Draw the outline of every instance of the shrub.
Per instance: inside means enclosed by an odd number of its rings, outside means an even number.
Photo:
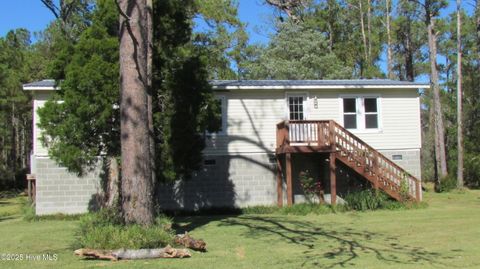
[[[322,202],[322,197],[323,188],[320,181],[316,180],[313,178],[308,170],[300,172],[299,177],[300,185],[301,185],[304,192],[306,198],[309,203],[312,203],[313,199],[313,197],[317,196],[320,202],[321,200]]]
[[[121,216],[112,210],[104,209],[98,212],[85,215],[80,220],[80,225],[77,232],[78,240],[75,247],[102,249],[111,249],[126,248],[130,249],[151,248],[160,248],[172,243],[173,239],[173,232],[171,229],[171,219],[164,216],[160,216],[156,218],[154,225],[147,227],[135,224],[127,225],[123,224]]]
[[[381,192],[376,190],[372,190],[368,189],[362,191],[350,193],[345,196],[345,200],[347,203],[347,207],[353,210],[365,211],[368,210],[374,210],[384,208],[388,200],[388,198],[385,194]]]
[[[457,180],[455,176],[450,174],[445,177],[444,177],[440,180],[440,184],[437,189],[437,192],[448,192],[456,188],[457,186]]]

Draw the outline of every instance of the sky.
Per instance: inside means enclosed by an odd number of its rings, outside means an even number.
[[[2,8],[0,12],[0,36],[5,36],[8,31],[18,28],[25,28],[32,32],[37,32],[45,29],[54,18],[53,14],[42,4],[40,0],[2,0]],[[272,14],[272,9],[265,4],[263,0],[241,0],[239,7],[239,16],[242,21],[247,23],[247,30],[250,35],[251,42],[255,42],[264,43],[268,42],[268,36],[269,28],[267,25],[268,19]]]
[[[44,7],[40,0],[0,0],[2,3],[2,8],[0,12],[0,36],[5,36],[8,31],[17,28],[27,28],[31,33],[40,31],[46,28],[49,23],[54,19],[53,15],[48,9]],[[261,43],[266,44],[269,39],[269,35],[272,31],[272,27],[268,26],[273,13],[273,9],[266,5],[264,0],[239,0],[239,16],[241,20],[247,24],[247,31],[250,37],[250,43]],[[449,7],[443,10],[442,17],[455,11],[455,0],[449,0]],[[472,0],[463,0],[463,6],[469,13],[473,11]],[[382,55],[382,59],[379,66],[386,71],[385,55]],[[428,78],[425,77],[420,79],[422,82]],[[35,41],[33,34],[32,41]],[[439,61],[443,61],[440,57]]]

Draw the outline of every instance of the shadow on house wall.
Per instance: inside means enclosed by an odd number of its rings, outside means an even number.
[[[275,131],[275,126],[265,126],[261,119],[270,114],[268,105],[261,105],[257,111],[253,111],[245,104],[244,100],[240,100],[242,111],[245,115],[246,120],[238,119],[229,119],[227,130],[231,128],[238,130],[246,129],[252,133],[245,135],[238,135],[212,136],[206,138],[209,151],[218,153],[204,155],[203,165],[200,171],[196,172],[192,179],[170,183],[158,184],[158,200],[161,210],[198,210],[208,208],[231,208],[262,204],[269,205],[276,203],[276,178],[275,157],[272,148],[266,144],[261,134],[262,128],[271,128]],[[226,153],[232,143],[239,143],[250,148],[256,148],[258,152],[231,154]],[[228,111],[228,98],[225,111]],[[264,100],[257,100],[263,104]]]

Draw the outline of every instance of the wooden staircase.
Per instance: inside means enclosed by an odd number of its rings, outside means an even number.
[[[332,203],[335,203],[336,191],[336,160],[340,161],[370,182],[374,188],[383,190],[386,194],[399,201],[407,199],[417,201],[422,201],[421,181],[399,166],[356,136],[331,119],[327,121],[283,121],[277,125],[277,156],[285,155],[287,190],[287,204],[293,204],[292,198],[291,153],[302,153],[325,152],[330,153],[330,175]],[[278,176],[277,174],[278,202],[280,206],[283,202],[282,181],[282,169],[280,158],[277,158]]]

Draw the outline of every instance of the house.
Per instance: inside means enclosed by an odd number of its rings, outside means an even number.
[[[304,201],[305,197],[298,178],[301,171],[307,171],[321,182],[328,201],[334,203],[347,193],[359,188],[372,187],[381,189],[395,199],[410,198],[418,201],[422,199],[420,179],[421,173],[420,160],[421,134],[419,90],[429,88],[428,84],[411,82],[375,79],[371,80],[239,80],[210,82],[221,105],[222,125],[220,132],[207,135],[203,166],[191,180],[159,185],[159,202],[163,209],[197,209],[207,207],[241,207],[253,205],[289,204]],[[95,171],[80,179],[48,158],[48,150],[39,143],[38,117],[35,111],[44,104],[54,90],[54,80],[45,80],[24,85],[24,90],[32,91],[34,98],[34,138],[30,172],[36,176],[36,209],[38,214],[85,212],[96,193],[100,192],[99,171]]]

